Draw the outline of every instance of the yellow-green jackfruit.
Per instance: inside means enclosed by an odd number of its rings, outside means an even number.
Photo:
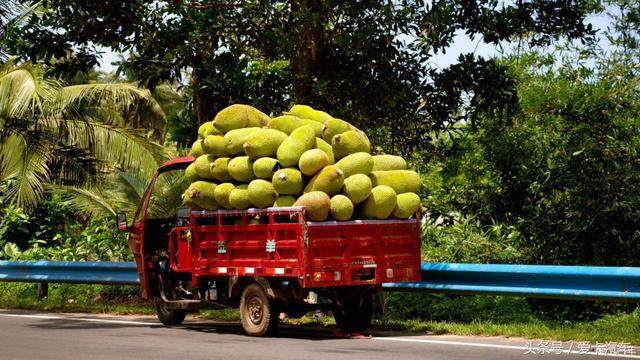
[[[319,110],[316,110],[311,107],[307,105],[294,105],[289,111],[284,114],[293,115],[303,119],[307,119],[322,123],[323,123],[329,119],[332,119],[331,115]]]
[[[411,217],[417,211],[421,204],[420,198],[417,194],[413,193],[405,193],[397,195],[397,203],[392,214],[394,218],[406,219]]]
[[[213,122],[206,122],[200,126],[198,130],[198,138],[200,139],[204,139],[209,135],[219,135],[223,134],[213,125]]]
[[[215,117],[212,124],[219,130],[226,133],[232,130],[251,127],[259,127],[266,126],[270,119],[267,115],[250,106],[241,104],[234,104],[220,111]]]
[[[214,161],[210,166],[210,173],[214,179],[220,182],[229,182],[234,180],[229,173],[228,168],[228,164],[231,159],[232,158],[224,157],[223,158],[219,158]]]
[[[247,183],[255,179],[255,176],[253,172],[253,161],[247,156],[242,156],[231,159],[228,164],[228,171],[232,178],[238,181]]]
[[[312,191],[304,194],[297,199],[293,206],[303,206],[306,210],[306,216],[308,220],[315,221],[323,221],[327,219],[329,214],[330,208],[330,200],[329,196],[325,193],[320,191]]]
[[[327,155],[329,159],[329,164],[334,164],[335,162],[334,153],[333,155],[333,150],[330,144],[325,141],[320,137],[316,137],[316,141],[315,148],[319,149],[325,152]]]
[[[306,151],[313,148],[315,145],[315,133],[312,127],[307,126],[303,126],[294,130],[289,137],[286,138],[279,147],[277,151],[277,158],[280,164],[285,167],[296,166],[298,163],[300,156]]]
[[[383,154],[381,155],[373,155],[373,171],[403,170],[407,169],[407,163],[401,156]]]
[[[288,207],[293,206],[294,202],[295,204],[296,199],[294,196],[288,195],[280,195],[275,201],[273,205],[275,207]]]
[[[267,157],[261,157],[263,158],[256,159],[253,164],[253,170],[254,174],[257,178],[266,179],[272,179],[274,172],[279,168],[279,164],[277,160],[273,158]]]
[[[190,183],[198,180],[199,178],[197,175],[197,174],[194,163],[190,163],[185,170],[185,176],[186,180]]]
[[[335,135],[341,134],[347,131],[352,130],[352,125],[345,121],[340,119],[331,118],[324,122],[323,127],[322,134],[322,138],[326,141],[330,143]]]
[[[252,134],[261,129],[260,128],[251,127],[253,128],[246,128],[236,129],[232,130],[225,134],[224,138],[225,142],[225,150],[229,153],[234,155],[243,154],[244,152],[244,148],[243,146],[247,138]]]
[[[229,198],[231,191],[236,187],[231,183],[222,183],[217,185],[214,192],[214,197],[217,203],[226,209],[235,209],[229,202]]]
[[[354,209],[354,205],[348,197],[339,194],[332,197],[330,201],[330,212],[333,219],[340,221],[345,221],[350,219],[353,215]]]
[[[274,186],[276,191],[280,194],[285,195],[298,195],[303,193],[304,187],[304,183],[302,173],[298,170],[294,168],[285,168],[279,170],[275,172],[272,178],[272,182]]]
[[[208,135],[203,141],[202,146],[205,153],[214,155],[217,157],[225,157],[230,155],[226,150],[226,143],[224,139],[224,136],[220,135]]]
[[[312,120],[306,119],[301,119],[301,125],[299,126],[309,126],[313,128],[315,132],[315,136],[317,137],[321,137],[322,135],[323,127],[323,123]]]
[[[362,217],[365,219],[387,219],[391,214],[395,208],[397,200],[397,196],[395,191],[390,186],[381,185],[373,188],[369,197],[365,201],[362,206]]]
[[[421,180],[419,174],[413,171],[407,170],[391,170],[389,171],[373,171],[370,175],[373,186],[385,185],[393,188],[395,192],[399,194],[408,192],[419,193],[421,185]]]
[[[308,183],[304,190],[305,193],[315,191],[320,191],[324,192],[330,196],[340,193],[342,187],[344,182],[344,176],[341,170],[334,165],[328,165],[318,172]]]
[[[365,152],[358,152],[346,156],[339,160],[335,165],[337,167],[342,170],[345,177],[346,178],[356,174],[360,174],[369,175],[373,168],[373,159],[371,155]]]
[[[207,210],[215,210],[219,208],[219,204],[215,200],[214,194],[216,186],[216,184],[210,182],[204,181],[196,181],[191,184],[185,193],[183,199],[188,198],[188,202],[196,204],[199,208]]]
[[[263,157],[270,157],[275,156],[278,148],[287,137],[287,134],[275,129],[259,129],[249,135],[243,145],[244,152],[253,159],[257,159]]]
[[[330,164],[329,159],[326,153],[319,149],[310,149],[303,153],[299,159],[298,166],[300,170],[304,175],[308,176],[312,176],[326,166]]]
[[[336,135],[332,138],[331,142],[335,158],[340,159],[350,154],[361,152],[370,153],[370,145],[364,133],[358,130],[350,130]]]
[[[249,106],[247,114],[248,114],[248,123],[247,127],[266,127],[271,119],[268,115],[253,107]]]
[[[210,169],[211,169],[211,164],[216,160],[216,156],[206,154],[200,156],[193,162],[197,176],[201,179],[209,180],[213,179]]]
[[[367,175],[361,174],[357,174],[350,176],[345,179],[342,192],[355,204],[359,204],[368,198],[371,193],[372,188],[372,184],[371,180]]]
[[[264,208],[272,206],[277,198],[278,198],[278,194],[275,189],[272,183],[268,181],[261,179],[257,179],[252,181],[248,184],[249,198],[250,202],[255,206],[259,208]]]
[[[203,141],[201,140],[196,140],[192,145],[191,150],[189,154],[190,155],[196,158],[204,154],[203,145]]]
[[[271,119],[268,126],[269,128],[278,130],[288,135],[294,130],[299,127],[304,125],[300,118],[296,116],[290,115],[284,115]]]
[[[230,193],[229,198],[229,204],[235,209],[240,209],[238,210],[250,208],[252,204],[249,199],[248,185],[244,184],[243,185],[239,185],[234,188]]]

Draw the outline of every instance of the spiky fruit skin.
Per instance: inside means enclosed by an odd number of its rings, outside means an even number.
[[[298,163],[298,167],[303,174],[307,176],[312,176],[326,166],[330,164],[329,159],[326,153],[319,149],[310,149],[303,153],[300,158]]]
[[[306,151],[312,149],[315,145],[315,131],[310,126],[303,126],[294,130],[289,137],[286,138],[279,147],[277,151],[277,158],[280,164],[285,167],[297,166],[300,156]]]
[[[269,128],[278,130],[288,135],[290,135],[292,131],[299,127],[303,126],[304,124],[301,119],[296,116],[290,115],[284,115],[271,119],[268,125]]]
[[[343,133],[347,131],[352,130],[352,125],[345,121],[340,119],[331,118],[324,122],[323,127],[322,138],[329,143],[331,143],[334,136]]]
[[[243,146],[244,152],[253,159],[257,159],[263,157],[271,157],[275,156],[278,148],[287,137],[287,134],[275,129],[259,129],[248,136]]]
[[[185,170],[185,176],[186,180],[190,183],[199,180],[199,178],[197,175],[194,163],[190,163]]]
[[[212,135],[219,135],[223,134],[213,125],[213,122],[206,122],[200,126],[198,130],[198,138],[201,139],[205,139],[207,136]]]
[[[280,195],[275,201],[273,205],[275,207],[288,207],[293,206],[294,202],[295,204],[296,199],[294,196],[288,195]]]
[[[228,168],[228,164],[231,159],[232,158],[224,157],[223,158],[219,158],[214,161],[210,166],[210,173],[214,179],[220,182],[229,182],[234,180],[229,173]]]
[[[304,187],[304,180],[302,174],[298,169],[292,168],[284,168],[286,169],[281,169],[275,172],[272,178],[272,182],[277,192],[282,195],[298,195],[303,193]]]
[[[303,191],[306,192],[320,191],[324,192],[330,196],[340,193],[342,187],[344,182],[344,176],[341,170],[334,165],[327,165],[311,179]]]
[[[241,210],[251,208],[252,204],[249,199],[249,194],[248,185],[244,184],[243,185],[239,185],[234,189],[230,192],[229,199],[229,204],[235,209]]]
[[[373,171],[370,175],[371,180],[374,187],[381,185],[385,185],[393,188],[396,193],[409,193],[407,192],[420,193],[421,181],[419,174],[410,170],[390,170],[388,171]]]
[[[330,211],[330,197],[326,193],[319,191],[311,191],[313,192],[306,193],[299,197],[293,205],[294,206],[303,206],[306,210],[306,214],[308,220],[315,221],[323,221],[327,219]]]
[[[196,140],[192,145],[191,150],[189,154],[190,155],[196,158],[204,154],[203,145],[203,144],[202,140]]]
[[[205,153],[214,155],[217,157],[226,157],[230,155],[226,150],[226,143],[224,139],[224,136],[220,135],[208,135],[203,141],[202,146]]]
[[[358,152],[345,156],[334,165],[343,171],[345,178],[349,177],[356,174],[360,174],[369,175],[373,168],[373,159],[371,155],[365,152]]]
[[[354,209],[354,205],[348,197],[339,194],[332,197],[330,201],[330,209],[331,217],[336,220],[341,221],[345,221],[350,219],[353,215]]]
[[[259,127],[266,126],[270,119],[267,115],[250,106],[241,104],[235,104],[227,107],[219,112],[215,117],[212,124],[219,130],[224,133],[229,133],[231,130],[252,127]]]
[[[217,210],[220,206],[215,200],[214,192],[215,193],[216,184],[210,182],[204,181],[197,181],[192,183],[183,195],[183,203],[186,205],[190,203],[195,204],[199,208],[207,210]],[[189,200],[185,201],[186,197]]]
[[[210,180],[214,179],[210,170],[211,168],[211,164],[216,160],[216,156],[206,154],[200,156],[193,162],[197,176],[201,179]]]
[[[371,180],[367,175],[361,174],[356,174],[345,178],[342,192],[351,200],[353,204],[358,204],[366,200],[370,196],[372,188],[372,184]]]
[[[334,164],[335,162],[334,153],[333,155],[333,150],[330,144],[325,141],[320,137],[316,137],[316,141],[315,148],[319,149],[325,152],[327,155],[329,159],[329,164]]]
[[[247,111],[248,121],[248,127],[259,127],[261,128],[267,126],[271,119],[268,115],[253,107],[249,106]]]
[[[409,218],[414,215],[419,208],[421,204],[420,198],[417,194],[413,193],[405,193],[397,195],[397,202],[392,214],[393,218],[405,219]]]
[[[315,132],[315,136],[317,137],[321,137],[322,135],[323,127],[323,123],[312,120],[306,119],[301,119],[301,126],[309,126],[313,128]]]
[[[381,155],[373,155],[373,167],[372,171],[380,171],[399,170],[403,170],[407,169],[407,163],[401,156],[383,154]]]
[[[252,181],[248,184],[249,198],[250,202],[256,207],[260,208],[264,208],[272,206],[277,198],[278,198],[278,194],[275,189],[272,183],[268,181],[261,179],[257,179]]]
[[[228,171],[231,177],[237,181],[247,183],[255,179],[255,176],[253,172],[253,161],[247,156],[242,156],[231,159],[228,164]]]
[[[323,124],[326,120],[333,118],[325,112],[318,110],[316,110],[311,107],[307,105],[295,105],[285,114],[297,116],[302,119],[307,119],[315,121]]]
[[[230,154],[237,155],[244,153],[244,144],[247,138],[252,134],[261,128],[252,127],[250,128],[246,128],[236,129],[232,130],[225,134],[224,138],[225,144],[225,151]]]
[[[350,130],[334,136],[331,141],[332,146],[335,158],[340,159],[354,153],[361,152],[370,153],[370,145],[364,133],[358,130]]]
[[[256,178],[265,179],[271,180],[275,171],[279,168],[279,164],[277,159],[268,157],[261,157],[263,158],[256,159],[253,164],[253,171]]]
[[[213,195],[215,199],[220,205],[226,209],[235,209],[229,202],[229,198],[231,191],[235,188],[234,184],[230,183],[222,183],[217,185]]]
[[[397,200],[397,196],[395,191],[390,186],[381,185],[373,188],[369,197],[365,201],[362,206],[362,217],[365,219],[387,219],[391,214],[395,208]]]

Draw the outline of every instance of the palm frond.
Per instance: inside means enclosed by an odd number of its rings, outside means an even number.
[[[47,184],[47,190],[60,196],[64,205],[68,205],[80,213],[89,216],[115,216],[116,212],[100,190],[96,189],[75,187],[74,186],[58,185]]]
[[[83,104],[100,104],[105,103],[112,104],[116,104],[120,106],[128,106],[140,99],[147,99],[151,98],[150,91],[142,89],[131,83],[96,83],[92,84],[84,84],[61,87],[56,100],[57,109],[62,112],[75,107],[76,109]]]
[[[47,80],[44,77],[42,68],[27,63],[16,65],[10,60],[7,65],[0,68],[0,118],[18,118],[29,117],[37,114],[42,113],[46,110],[45,105],[55,96],[57,84],[55,81]]]
[[[131,171],[122,171],[118,170],[116,174],[117,174],[117,182],[121,191],[125,194],[127,198],[137,203],[141,200],[145,192],[148,180],[142,178],[139,173]]]

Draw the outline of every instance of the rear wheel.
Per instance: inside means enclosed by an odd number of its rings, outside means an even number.
[[[373,315],[373,294],[365,291],[359,291],[348,293],[337,302],[333,312],[337,325],[342,331],[346,333],[363,332],[368,329],[371,323]]]
[[[279,320],[279,312],[274,301],[269,299],[263,287],[256,283],[250,283],[244,290],[241,297],[240,310],[241,323],[247,335],[254,336],[261,336],[274,333],[277,328]]]
[[[167,326],[171,326],[180,325],[185,319],[187,312],[182,310],[167,309],[160,299],[156,303],[156,308],[157,316],[159,320],[163,325]]]

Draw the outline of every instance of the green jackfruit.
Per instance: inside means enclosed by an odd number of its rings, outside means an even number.
[[[315,191],[320,191],[324,192],[330,196],[340,193],[342,187],[344,182],[344,175],[340,169],[333,165],[326,166],[311,179],[304,190],[305,193]]]
[[[229,204],[235,209],[241,210],[251,208],[252,204],[249,199],[248,185],[244,184],[243,185],[239,185],[232,190],[231,191],[229,197]]]
[[[296,166],[301,155],[306,151],[313,148],[315,145],[315,133],[312,127],[307,126],[303,126],[294,130],[289,137],[284,140],[277,150],[277,158],[280,164],[285,167]]]
[[[345,179],[355,174],[361,174],[368,175],[371,173],[373,166],[373,159],[371,155],[367,153],[363,152],[357,152],[344,157],[334,165],[344,172]]]
[[[206,122],[200,126],[198,130],[198,138],[201,139],[205,139],[207,136],[212,135],[219,135],[223,134],[213,125],[213,122]]]
[[[253,107],[249,106],[247,114],[248,114],[248,123],[247,127],[266,127],[271,119],[268,115]]]
[[[373,171],[403,170],[407,169],[407,163],[402,157],[394,155],[388,155],[385,154],[381,155],[373,155]]]
[[[196,205],[201,209],[210,210],[217,210],[220,206],[215,200],[214,194],[216,186],[216,184],[210,182],[204,181],[196,181],[191,184],[187,190],[184,195],[183,202],[185,198],[189,199],[186,203],[192,203]]]
[[[410,192],[419,193],[421,185],[421,180],[419,174],[410,170],[391,170],[389,171],[373,171],[370,175],[373,186],[385,185],[393,188],[398,194]]]
[[[199,180],[199,178],[196,171],[194,163],[190,163],[185,170],[185,176],[186,180],[190,183]]]
[[[259,208],[264,208],[272,206],[277,198],[278,198],[278,194],[275,189],[272,183],[268,181],[261,179],[257,179],[252,181],[248,184],[249,198],[250,202],[255,206]]]
[[[203,145],[203,141],[201,140],[196,140],[192,145],[191,150],[189,154],[190,155],[196,158],[204,154]]]
[[[275,172],[272,178],[272,182],[274,186],[276,191],[280,194],[285,195],[298,195],[303,193],[304,187],[304,183],[302,173],[298,170],[294,168],[285,168],[279,170]]]
[[[330,200],[329,196],[325,193],[320,191],[311,191],[313,192],[306,193],[299,197],[293,205],[294,206],[303,206],[306,210],[306,214],[308,220],[315,221],[323,221],[327,219],[329,214],[330,208]]]
[[[216,156],[206,154],[200,156],[193,162],[197,176],[201,179],[205,179],[209,180],[213,179],[210,169],[211,169],[211,164],[216,160]]]
[[[362,202],[367,199],[371,193],[372,188],[372,184],[371,180],[367,175],[361,174],[357,174],[350,176],[345,179],[342,192],[351,200],[353,204],[358,204]]]
[[[391,187],[383,185],[374,187],[371,191],[371,194],[365,201],[362,206],[362,217],[365,219],[387,219],[391,214],[395,208],[397,200],[397,196],[395,191]]]
[[[295,204],[296,199],[294,196],[288,195],[282,195],[277,198],[273,205],[275,207],[288,207],[293,206],[294,202]]]
[[[312,120],[306,119],[301,119],[301,125],[299,126],[309,126],[313,128],[315,132],[315,136],[318,137],[322,136],[323,127],[323,123]]]
[[[397,201],[396,206],[392,214],[394,218],[406,219],[411,217],[417,211],[421,204],[420,198],[417,194],[413,193],[405,193],[397,195]]]
[[[340,221],[345,221],[350,219],[353,215],[354,209],[354,205],[348,197],[339,194],[331,198],[330,203],[330,212],[333,219]]]
[[[232,178],[238,181],[247,183],[255,179],[255,176],[253,172],[253,161],[247,156],[242,156],[231,159],[228,164],[228,171]]]
[[[208,135],[203,141],[202,147],[206,154],[212,154],[218,157],[225,157],[230,155],[226,150],[226,143],[224,139],[224,136],[220,135]]]
[[[231,191],[236,187],[231,183],[222,183],[217,185],[214,192],[214,197],[216,202],[226,209],[234,209],[234,207],[230,204],[229,199]]]
[[[233,181],[233,176],[232,178],[228,170],[228,165],[231,158],[223,157],[224,158],[219,158],[214,161],[210,166],[210,171],[213,178],[218,181],[223,182],[228,182]]]
[[[215,117],[213,121],[214,126],[225,134],[232,130],[251,127],[259,127],[266,126],[270,119],[267,115],[250,106],[241,104],[235,104],[227,107],[219,112]]]
[[[300,158],[298,164],[299,169],[303,174],[308,176],[312,176],[329,164],[329,159],[326,153],[319,149],[311,149],[303,153]]]
[[[352,130],[352,125],[345,121],[340,119],[331,118],[324,122],[323,126],[322,137],[327,142],[331,143],[334,136],[343,133],[347,131]]]
[[[284,115],[271,119],[268,126],[269,128],[278,130],[288,135],[294,130],[299,127],[304,125],[300,118],[296,116],[290,115]]]
[[[192,198],[188,196],[189,192],[189,189],[186,189],[181,196],[182,202],[181,206],[184,207],[190,208],[196,210],[202,210],[193,200]]]
[[[349,130],[333,137],[331,142],[335,158],[340,159],[350,154],[361,152],[370,153],[370,145],[364,133],[358,130]]]
[[[263,157],[270,157],[275,156],[278,148],[287,137],[287,134],[275,129],[259,129],[248,136],[243,146],[244,152],[253,159],[257,159]]]
[[[325,141],[321,138],[320,137],[316,137],[316,141],[315,148],[319,149],[325,152],[329,159],[329,163],[334,165],[335,161],[334,154],[333,155],[333,150],[330,144]]]
[[[256,159],[253,164],[253,170],[254,174],[257,178],[266,179],[272,179],[274,172],[279,168],[279,164],[277,160],[273,158],[267,157],[261,157],[263,158]]]
[[[316,110],[311,107],[307,105],[295,105],[287,112],[284,114],[296,116],[302,119],[307,119],[322,123],[332,118],[331,115],[319,110]]]
[[[232,130],[225,134],[224,138],[225,144],[225,150],[229,153],[234,155],[243,154],[244,150],[243,146],[247,138],[252,134],[261,129],[256,127],[252,127],[250,128],[246,128],[236,129]]]

